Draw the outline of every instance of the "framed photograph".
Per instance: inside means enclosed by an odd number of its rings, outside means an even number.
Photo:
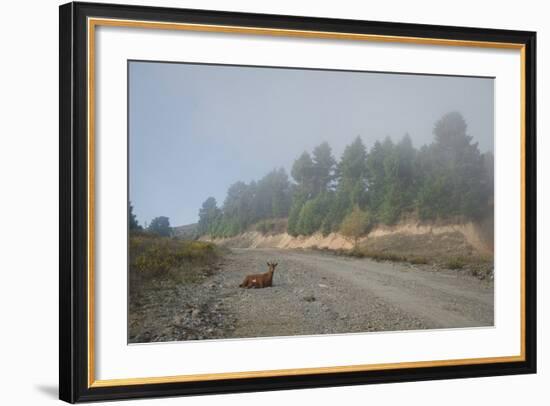
[[[535,32],[86,3],[70,3],[60,7],[60,398],[68,402],[285,389],[530,373],[536,372],[536,291]]]

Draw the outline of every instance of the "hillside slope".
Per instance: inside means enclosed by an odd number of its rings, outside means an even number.
[[[442,225],[407,222],[392,226],[377,226],[366,236],[359,239],[359,247],[373,251],[398,253],[402,255],[458,257],[467,257],[473,255],[492,258],[493,252],[492,234],[489,229],[491,225],[468,222],[461,224],[448,224]],[[338,233],[334,233],[324,236],[320,233],[316,233],[310,236],[292,236],[285,232],[279,233],[262,233],[258,231],[248,231],[237,236],[226,238],[214,238],[206,237],[200,238],[230,248],[276,248],[281,249],[312,248],[338,250],[345,249],[352,249],[354,245],[353,241]]]

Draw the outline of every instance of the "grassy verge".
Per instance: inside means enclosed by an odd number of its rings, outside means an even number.
[[[312,249],[329,253],[339,256],[345,256],[359,258],[368,258],[378,262],[386,262],[384,261],[407,263],[414,265],[429,265],[436,268],[442,269],[459,270],[483,280],[487,279],[489,280],[493,278],[493,262],[491,258],[486,258],[479,256],[472,256],[468,257],[437,254],[433,256],[406,254],[400,254],[389,251],[378,251],[361,247],[357,247],[349,250],[343,249],[331,250],[333,249],[312,247]]]
[[[369,258],[378,262],[388,261],[395,262],[406,262],[419,265],[424,264],[430,264],[430,259],[424,256],[408,255],[397,254],[392,252],[390,252],[369,250],[364,248],[356,248],[349,250],[345,250],[344,255],[360,258]]]
[[[209,274],[221,256],[221,251],[216,245],[207,242],[183,240],[155,236],[143,233],[134,233],[130,235],[129,266],[130,290],[153,285],[159,282],[188,283],[196,283]]]

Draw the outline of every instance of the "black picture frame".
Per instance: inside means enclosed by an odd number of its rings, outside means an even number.
[[[166,8],[85,3],[77,2],[59,6],[60,26],[59,43],[60,57],[59,96],[60,153],[59,170],[60,191],[59,314],[60,319],[59,336],[59,398],[68,402],[77,402],[151,397],[244,392],[442,379],[535,373],[536,369],[536,32],[363,21]],[[87,136],[88,114],[87,99],[87,21],[89,17],[266,28],[408,37],[465,41],[477,41],[520,44],[525,52],[524,109],[524,219],[524,310],[525,358],[519,361],[460,365],[406,368],[353,372],[343,372],[185,382],[157,383],[94,387],[89,385],[88,320],[88,240]]]

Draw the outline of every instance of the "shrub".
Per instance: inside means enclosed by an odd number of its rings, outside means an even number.
[[[465,260],[462,258],[457,257],[447,261],[444,265],[446,268],[454,270],[463,269],[466,264]]]
[[[406,257],[399,255],[391,253],[377,252],[369,252],[364,255],[376,261],[380,262],[385,261],[400,262],[404,262],[407,260]]]
[[[359,238],[366,232],[369,225],[369,216],[367,212],[360,209],[357,205],[353,208],[352,212],[345,217],[340,227],[340,230],[345,236],[353,238],[356,248]]]
[[[411,264],[420,265],[424,265],[429,263],[428,259],[425,257],[413,257],[408,259]]]
[[[166,279],[181,282],[192,282],[198,280],[204,267],[210,265],[217,260],[220,254],[218,248],[212,243],[197,241],[181,240],[144,234],[132,234],[130,236],[130,278],[131,282],[142,284],[157,279]]]

